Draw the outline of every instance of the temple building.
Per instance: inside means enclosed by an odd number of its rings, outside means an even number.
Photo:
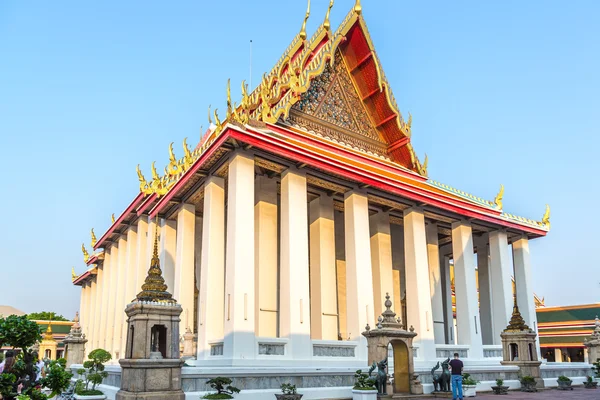
[[[235,103],[227,82],[227,107],[225,117],[209,110],[210,128],[199,144],[191,150],[184,140],[181,158],[170,145],[168,164],[161,175],[153,163],[149,181],[138,166],[139,192],[98,239],[92,231],[92,252],[83,247],[87,271],[73,275],[73,284],[81,287],[80,322],[87,339],[86,352],[100,347],[112,352],[114,361],[123,358],[127,336],[126,307],[139,291],[150,264],[154,234],[158,229],[160,263],[168,290],[183,308],[179,332],[193,331],[195,341],[194,357],[186,361],[198,376],[215,368],[225,369],[223,376],[253,373],[272,374],[268,367],[277,366],[278,376],[301,367],[305,374],[340,376],[340,386],[350,386],[354,371],[367,365],[365,325],[374,327],[389,293],[405,327],[414,329],[414,368],[429,371],[438,359],[459,352],[467,365],[488,365],[514,373],[514,367],[500,366],[502,354],[500,333],[507,327],[513,310],[512,275],[523,320],[536,332],[538,328],[532,282],[532,261],[528,241],[544,237],[551,227],[548,206],[540,221],[513,215],[503,210],[503,186],[495,199],[485,200],[429,178],[426,157],[422,163],[411,143],[411,117],[404,118],[399,110],[363,18],[359,0],[336,30],[331,28],[328,15],[312,37],[306,33],[306,21],[274,67],[266,73],[258,86],[250,89],[242,82],[240,103]],[[457,326],[453,328],[453,293]],[[453,291],[449,265],[453,265]],[[425,391],[433,390],[425,380]]]

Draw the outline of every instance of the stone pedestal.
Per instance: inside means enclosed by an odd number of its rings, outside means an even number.
[[[600,360],[600,321],[596,315],[595,324],[595,329],[591,336],[586,340],[584,342],[585,347],[586,345],[588,356],[588,363],[592,364]]]
[[[79,313],[77,312],[74,319],[74,322],[68,335],[63,341],[66,348],[66,367],[69,368],[73,364],[83,364],[85,352],[85,344],[87,341],[79,323]]]
[[[388,352],[388,345],[391,344],[394,356],[394,371],[393,388],[388,385],[387,390],[380,390],[380,395],[389,395],[401,393],[422,394],[423,390],[422,384],[418,380],[414,373],[413,349],[412,344],[413,338],[417,335],[412,327],[410,331],[404,330],[399,318],[395,318],[396,314],[391,309],[392,304],[389,294],[387,294],[385,304],[386,310],[380,316],[376,327],[372,330],[367,324],[367,330],[361,334],[367,338],[368,350],[368,364],[376,363],[379,369],[380,367],[387,364]],[[383,365],[382,361],[386,361]]]
[[[544,388],[544,382],[540,374],[540,369],[541,361],[538,360],[538,352],[536,346],[536,342],[537,334],[526,325],[520,313],[515,299],[512,316],[509,324],[505,330],[501,333],[501,337],[503,350],[503,358],[502,365],[515,365],[519,367],[521,376],[530,376],[535,379],[537,388]]]

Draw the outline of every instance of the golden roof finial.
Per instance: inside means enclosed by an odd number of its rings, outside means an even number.
[[[498,210],[502,210],[503,206],[503,202],[502,202],[504,194],[504,188],[503,184],[501,184],[499,193],[497,195],[494,200],[495,205]]]
[[[421,172],[422,176],[427,176],[428,174],[427,167],[428,169],[428,157],[426,153],[425,156],[424,161],[421,167]]]
[[[142,291],[136,295],[136,299],[139,301],[162,302],[174,303],[177,302],[173,299],[171,294],[167,291],[168,287],[165,283],[160,266],[160,260],[158,254],[158,221],[155,228],[153,254],[148,274],[142,287]]]
[[[211,105],[209,105],[208,108],[208,121],[209,127],[212,123],[211,114]]]
[[[96,245],[97,241],[97,239],[94,232],[94,230],[92,227],[90,234],[91,232],[91,246],[92,248]]]
[[[308,19],[310,15],[310,0],[308,0],[308,5],[304,20],[301,30],[299,34],[299,35],[302,40],[306,40],[307,36],[306,29],[306,24]]]
[[[169,159],[170,163],[177,163],[177,161],[174,153],[173,146],[174,142],[171,142],[169,146]]]
[[[46,331],[45,330],[44,339],[49,340],[54,340],[53,335],[52,327],[51,324],[52,320],[50,320]]]
[[[112,224],[114,224],[116,220],[115,217],[114,213],[112,213],[111,216],[111,220]]]
[[[545,212],[542,219],[542,224],[550,228],[550,208],[548,204],[546,204],[546,207]]]
[[[81,247],[84,258],[84,262],[87,263],[90,257],[88,251],[86,249],[84,244],[82,242],[82,246]]]
[[[231,98],[230,79],[228,79],[227,84],[226,95],[227,93],[227,104],[226,119],[229,120],[232,114],[233,110]]]
[[[76,275],[75,270],[73,266],[72,268],[72,281],[75,281],[77,278],[77,273]]]
[[[354,12],[357,14],[361,14],[362,10],[362,8],[360,0],[356,0],[354,8]]]
[[[138,164],[136,168],[137,173],[138,175],[140,192],[141,192],[147,195],[152,193],[152,191],[150,188],[148,183],[142,173],[140,169],[140,165]]]
[[[214,122],[218,129],[220,129],[222,128],[222,124],[219,118],[218,113],[218,109],[215,109],[213,113],[213,115],[215,120]]]
[[[514,296],[514,302],[512,315],[508,325],[505,331],[526,331],[531,330],[525,322],[519,310],[516,296]]]
[[[330,22],[329,17],[330,19],[330,13],[334,3],[334,0],[330,0],[330,2],[328,8],[323,25],[326,30],[329,31],[330,29]]]

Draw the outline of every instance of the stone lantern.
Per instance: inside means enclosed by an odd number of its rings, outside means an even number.
[[[376,329],[371,329],[367,324],[366,331],[361,334],[367,339],[368,349],[368,360],[369,364],[375,363],[378,365],[387,365],[388,351],[388,345],[391,343],[394,357],[393,394],[403,393],[408,394],[423,394],[423,389],[422,385],[414,374],[414,365],[412,341],[417,334],[411,326],[410,331],[405,330],[399,318],[396,320],[396,315],[391,309],[392,304],[389,294],[386,294],[386,300],[384,304],[386,309],[379,318]],[[386,394],[391,395],[392,392],[388,388],[387,393],[381,391],[379,395]]]
[[[141,291],[125,310],[128,317],[128,325],[126,349],[124,359],[119,360],[122,370],[120,391],[116,395],[116,400],[157,400],[162,399],[185,400],[185,395],[181,388],[181,374],[183,361],[180,357],[179,344],[179,325],[182,308],[167,290],[167,286],[162,275],[158,253],[158,236],[155,232],[154,251],[147,277]]]
[[[501,336],[503,351],[503,358],[502,365],[514,365],[519,366],[521,376],[530,376],[535,379],[537,388],[544,388],[544,383],[540,375],[540,369],[541,361],[538,360],[538,354],[536,346],[536,340],[537,334],[527,326],[519,311],[515,297],[515,299],[512,316],[508,326],[500,335]]]
[[[66,365],[68,369],[73,364],[83,364],[85,349],[85,344],[87,341],[79,323],[79,313],[77,312],[74,319],[74,324],[72,325],[69,333],[63,341],[66,347],[65,351],[66,353]]]
[[[585,345],[588,351],[588,359],[590,364],[594,363],[600,359],[600,321],[597,315],[595,321],[595,328],[592,334],[589,338],[584,341],[584,345]]]

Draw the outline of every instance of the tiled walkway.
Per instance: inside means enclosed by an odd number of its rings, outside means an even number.
[[[554,389],[549,389],[534,393],[528,393],[516,391],[509,391],[509,395],[495,395],[491,393],[478,393],[476,397],[472,398],[466,398],[464,399],[483,400],[559,400],[589,400],[600,399],[600,389],[593,389],[575,388],[571,391],[561,391]]]

